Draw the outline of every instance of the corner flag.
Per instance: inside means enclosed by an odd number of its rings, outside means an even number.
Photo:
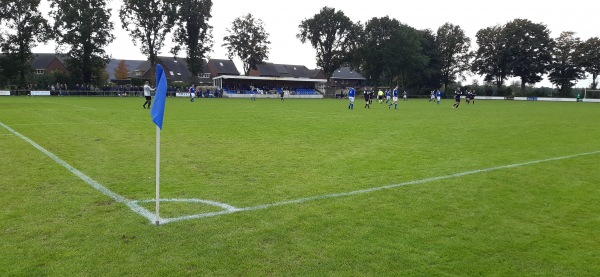
[[[154,102],[151,108],[150,113],[153,121],[159,129],[163,130],[162,129],[164,113],[166,98],[167,82],[164,74],[164,70],[160,64],[156,64],[156,90]]]
[[[159,213],[160,193],[160,133],[162,129],[166,97],[167,83],[166,78],[164,74],[164,70],[161,65],[157,64],[156,67],[156,84],[155,101],[151,108],[150,113],[152,120],[156,125],[156,197],[155,199],[156,203],[155,224],[159,225],[160,218]]]

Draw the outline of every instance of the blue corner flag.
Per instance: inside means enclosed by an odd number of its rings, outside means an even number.
[[[167,83],[163,68],[160,64],[156,64],[156,89],[154,102],[151,108],[150,112],[152,120],[158,128],[162,130],[163,121],[166,98]]]

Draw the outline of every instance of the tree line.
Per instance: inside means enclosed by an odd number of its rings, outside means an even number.
[[[317,63],[330,77],[333,70],[343,65],[349,65],[364,75],[369,83],[391,87],[395,85],[416,89],[425,88],[440,88],[447,89],[449,85],[465,80],[465,73],[472,73],[484,76],[484,80],[500,89],[508,78],[515,77],[520,79],[521,91],[528,84],[534,84],[541,81],[544,75],[548,75],[549,81],[557,87],[560,94],[568,95],[578,80],[584,79],[587,72],[592,76],[591,88],[597,88],[597,78],[600,71],[600,38],[594,37],[582,42],[572,31],[563,31],[557,39],[550,38],[550,32],[544,24],[532,22],[526,19],[515,19],[505,24],[482,28],[476,34],[477,46],[475,50],[471,50],[471,40],[459,26],[447,23],[438,28],[436,32],[428,29],[418,30],[395,19],[387,17],[372,18],[363,24],[353,22],[341,11],[324,6],[314,17],[303,20],[299,27],[300,31],[297,36],[303,43],[308,42],[317,50]]]
[[[387,16],[372,18],[363,23],[354,22],[341,11],[325,6],[318,13],[299,22],[297,37],[301,43],[310,43],[315,50],[316,63],[329,80],[337,68],[348,66],[361,73],[374,86],[396,86],[418,90],[441,88],[445,90],[451,85],[461,82],[469,72],[483,76],[485,82],[501,89],[509,77],[519,78],[521,90],[542,80],[545,75],[561,94],[568,95],[578,80],[590,74],[592,78],[591,88],[597,88],[597,78],[600,71],[600,39],[596,36],[582,42],[573,31],[564,31],[556,38],[550,38],[550,32],[544,24],[532,22],[526,19],[515,19],[504,24],[482,28],[476,34],[476,48],[472,51],[471,40],[460,27],[447,22],[435,31],[429,29],[419,30]],[[57,41],[57,52],[66,53],[68,58],[69,79],[74,83],[102,83],[105,79],[104,66],[110,58],[103,49],[114,40],[114,26],[110,19],[111,11],[106,4],[107,0],[50,0],[52,24],[37,10],[41,0],[1,0],[0,24],[5,30],[0,37],[0,82],[10,80],[23,86],[30,71],[31,50],[39,43],[53,40]],[[174,46],[169,52],[175,56],[184,53],[190,71],[194,77],[202,72],[203,60],[213,47],[212,26],[208,23],[211,17],[212,0],[129,0],[123,2],[118,12],[121,25],[150,62],[154,71],[159,51],[164,47],[168,34],[172,34]],[[230,59],[237,57],[242,61],[245,75],[268,59],[270,40],[263,21],[249,14],[235,18],[222,41]]]

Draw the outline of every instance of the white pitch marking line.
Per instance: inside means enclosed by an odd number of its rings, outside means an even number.
[[[365,189],[353,191],[322,195],[272,203],[248,207],[239,208],[232,210],[227,210],[216,212],[205,213],[165,219],[163,222],[164,224],[172,222],[217,216],[237,212],[259,210],[279,206],[302,203],[316,200],[349,196],[369,193],[385,189],[390,189],[408,185],[421,184],[446,179],[481,173],[489,172],[498,170],[518,167],[541,163],[566,159],[589,155],[598,154],[600,153],[600,151],[595,151],[584,153],[571,155],[545,159],[507,165],[499,166],[476,170],[441,176],[405,182],[401,183]]]
[[[240,209],[225,203],[201,199],[193,198],[191,199],[160,199],[160,202],[170,202],[191,203],[198,203],[207,204],[213,206],[219,207],[225,210],[230,211],[236,211],[240,210]],[[143,200],[133,201],[131,202],[140,203],[153,203],[157,200],[153,199],[148,199],[150,200]]]
[[[165,224],[179,221],[211,217],[245,211],[259,210],[279,206],[302,203],[316,200],[349,196],[369,193],[385,189],[390,189],[408,185],[421,184],[446,179],[487,172],[530,165],[540,163],[561,160],[600,153],[600,151],[589,152],[577,154],[506,165],[493,167],[447,175],[411,181],[395,184],[353,191],[322,195],[272,203],[248,207],[239,208],[223,203],[199,199],[165,199],[160,201],[175,202],[191,202],[202,203],[220,207],[224,209],[223,211],[204,213],[172,218],[160,218],[161,224]],[[96,189],[118,202],[123,203],[128,206],[131,210],[139,214],[147,219],[153,224],[155,215],[137,204],[155,201],[153,200],[131,201],[111,191],[84,174],[36,143],[0,122],[0,125],[22,139],[26,141]]]
[[[17,132],[11,128],[1,122],[0,121],[0,125],[15,135],[29,143],[52,159],[60,165],[64,167],[71,172],[91,186],[97,190],[113,199],[118,202],[123,203],[127,206],[133,211],[146,218],[151,222],[155,221],[154,220],[154,214],[140,206],[134,201],[130,201],[122,196],[111,191],[80,171],[76,169],[63,160],[58,157],[41,146],[28,138]]]

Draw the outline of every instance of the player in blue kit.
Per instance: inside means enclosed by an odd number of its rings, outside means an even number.
[[[348,108],[352,110],[353,110],[355,97],[355,89],[352,87],[351,86],[348,90],[349,105]]]
[[[396,86],[393,91],[392,94],[392,103],[388,105],[388,109],[389,107],[390,109],[393,104],[396,110],[397,109],[398,101],[398,86]]]
[[[440,90],[439,89],[436,91],[436,96],[438,106],[441,100],[441,94],[442,94]]]
[[[190,102],[194,102],[196,91],[195,86],[196,85],[192,84],[189,89],[190,98]]]
[[[390,89],[388,89],[390,88],[386,89],[385,96],[386,94],[386,102],[385,102],[386,104],[390,101],[391,97]]]

